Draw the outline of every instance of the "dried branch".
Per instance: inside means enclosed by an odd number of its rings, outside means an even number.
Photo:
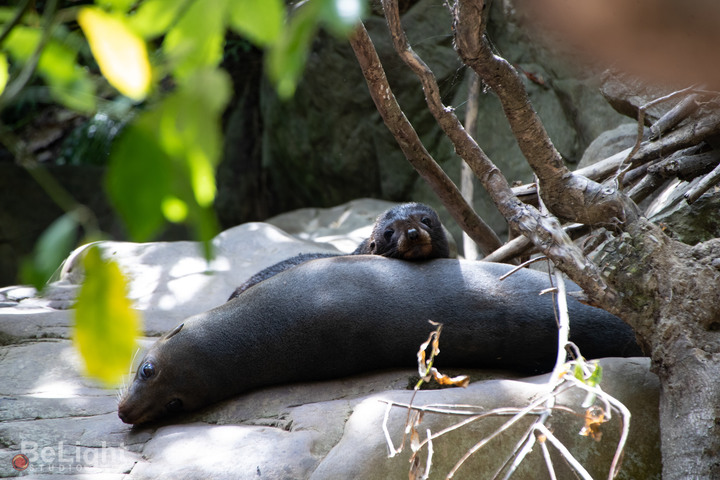
[[[589,262],[560,227],[559,222],[553,217],[542,215],[533,207],[521,203],[514,195],[506,179],[462,126],[452,110],[443,105],[433,73],[421,59],[410,48],[401,25],[396,1],[383,0],[383,7],[396,51],[420,78],[429,108],[439,125],[454,144],[456,152],[466,161],[490,195],[496,206],[511,225],[524,235],[528,237],[564,271],[568,273],[586,292],[600,303],[615,304],[618,297],[617,292],[608,286],[600,275],[596,266]],[[387,94],[387,90],[377,90],[371,95],[375,98]],[[407,141],[398,131],[396,138],[401,145]],[[596,198],[594,203],[603,203],[603,198]],[[375,82],[367,82],[373,91]],[[396,132],[397,127],[391,127],[391,131]],[[476,16],[475,20],[480,24],[480,18]]]
[[[464,200],[457,187],[443,171],[423,146],[417,134],[403,113],[392,92],[374,46],[364,26],[360,24],[349,40],[359,62],[375,105],[408,160],[432,189],[458,224],[480,247],[486,255],[499,247],[503,244],[494,232],[474,211]]]
[[[654,123],[650,128],[651,133],[650,138],[654,140],[658,138],[676,126],[682,121],[694,113],[700,106],[698,101],[701,96],[698,94],[691,94],[686,97]]]
[[[562,158],[553,145],[541,121],[532,107],[519,74],[504,58],[494,55],[481,27],[483,18],[482,2],[475,0],[457,0],[453,6],[455,41],[456,49],[464,63],[470,66],[498,96],[512,131],[524,156],[542,183],[544,200],[552,212],[560,218],[590,225],[606,224],[616,219],[623,223],[634,221],[638,214],[632,202],[620,192],[605,187],[584,177],[572,173],[565,166]]]
[[[693,203],[708,190],[720,182],[720,164],[713,171],[708,174],[689,192],[685,193],[684,197],[689,204]]]

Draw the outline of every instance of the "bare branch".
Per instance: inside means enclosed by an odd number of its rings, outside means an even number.
[[[367,82],[373,100],[385,123],[398,142],[400,147],[408,160],[432,189],[459,225],[479,246],[487,254],[500,247],[502,243],[494,232],[474,211],[464,200],[457,187],[443,171],[423,146],[417,134],[403,113],[392,92],[373,44],[362,23],[350,38],[350,43],[355,53]]]
[[[639,213],[634,205],[626,196],[614,189],[608,189],[597,183],[569,171],[551,141],[540,119],[532,107],[519,74],[504,58],[494,55],[481,27],[483,11],[481,0],[457,0],[453,6],[455,41],[456,49],[465,64],[469,65],[498,96],[512,131],[524,156],[543,185],[543,197],[550,210],[560,218],[590,225],[606,224],[617,218],[622,224],[634,221]]]
[[[691,191],[687,192],[684,196],[687,202],[691,204],[695,202],[701,196],[720,181],[720,164],[715,169],[704,177]]]

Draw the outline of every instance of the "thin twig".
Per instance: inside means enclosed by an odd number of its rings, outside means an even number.
[[[541,256],[532,258],[524,262],[520,265],[514,268],[509,272],[499,277],[499,280],[504,280],[513,274],[531,264],[540,261],[547,260],[547,256]]]
[[[536,424],[536,430],[547,438],[556,448],[577,472],[586,480],[593,480],[591,475],[587,471],[574,457],[561,441],[560,442],[544,424]]]

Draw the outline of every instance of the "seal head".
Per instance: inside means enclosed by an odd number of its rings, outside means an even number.
[[[369,238],[362,242],[353,254],[369,254],[408,260],[419,260],[449,257],[449,247],[443,227],[437,214],[433,209],[426,205],[418,203],[406,203],[388,210],[378,217]]]
[[[196,410],[202,406],[219,400],[211,393],[217,390],[216,386],[207,383],[213,383],[203,370],[194,366],[194,362],[201,361],[207,353],[192,342],[192,335],[177,335],[183,330],[184,322],[161,338],[154,344],[139,364],[136,374],[131,385],[123,394],[118,406],[118,416],[124,423],[140,424],[186,411]],[[187,358],[193,358],[193,362],[188,362]]]

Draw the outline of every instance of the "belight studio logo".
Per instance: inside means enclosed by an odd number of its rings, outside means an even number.
[[[23,471],[27,469],[30,463],[28,456],[24,454],[16,454],[12,459],[12,465],[15,470],[19,471]]]
[[[82,473],[88,469],[99,469],[118,464],[121,460],[124,450],[124,444],[108,447],[104,441],[96,447],[91,447],[75,445],[68,445],[61,441],[54,445],[42,445],[37,442],[21,440],[20,452],[12,457],[12,467],[19,472],[29,472],[37,474],[77,474]]]

